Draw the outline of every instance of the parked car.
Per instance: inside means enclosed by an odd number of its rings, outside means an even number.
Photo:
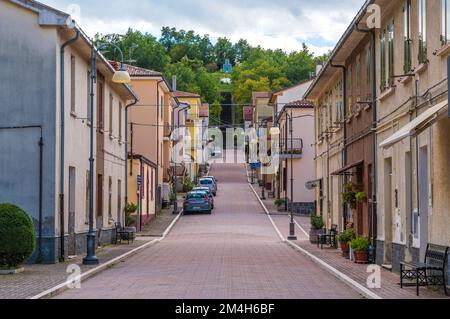
[[[212,209],[216,208],[215,207],[214,202],[214,196],[209,187],[196,187],[191,191],[202,192],[206,192],[208,195],[210,199]]]
[[[194,191],[189,193],[188,193],[184,201],[183,208],[184,206],[184,213],[205,213],[210,214],[212,213],[212,209],[210,199],[207,193],[205,192]]]
[[[198,183],[198,187],[207,187],[210,189],[214,196],[218,195],[217,194],[217,185],[213,179],[209,178],[201,178]]]
[[[208,178],[213,179],[216,184],[218,184],[218,180],[213,176],[205,176],[202,178]]]

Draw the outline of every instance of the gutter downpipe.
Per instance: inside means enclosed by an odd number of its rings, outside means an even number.
[[[65,235],[64,204],[65,166],[65,48],[70,45],[79,40],[80,36],[80,31],[77,29],[75,37],[71,39],[66,42],[61,46],[60,55],[60,122],[61,120],[60,128],[60,193],[59,197],[60,223],[60,254],[59,261],[64,263],[65,259]]]
[[[361,29],[355,24],[355,28],[358,32],[365,33],[370,33],[371,35],[372,73],[372,132],[372,182],[373,188],[372,193],[371,231],[371,240],[373,248],[376,249],[377,229],[377,224],[376,220],[377,214],[377,193],[378,189],[377,170],[377,95],[376,72],[376,50],[375,46],[376,42],[376,36],[374,30],[369,30]],[[373,256],[373,261],[375,261],[375,256]]]
[[[135,101],[125,106],[125,181],[124,179],[125,187],[125,205],[129,204],[128,203],[128,151],[128,109],[137,104],[139,100],[137,99],[139,98],[135,98]],[[125,226],[125,219],[121,217],[121,221]],[[125,217],[124,215],[123,213],[123,217]]]
[[[159,126],[160,118],[160,98],[159,87],[160,83],[166,82],[163,80],[161,80],[157,82],[156,90],[157,88],[157,128],[156,126],[157,134],[157,157],[156,155],[157,161],[156,175],[155,182],[155,190],[157,194],[158,195],[156,199],[157,199],[156,211],[158,212],[160,207],[159,208],[161,201],[161,192],[158,192],[159,178],[160,156],[160,125]]]
[[[346,66],[342,65],[335,65],[331,59],[330,64],[331,67],[338,68],[342,69],[343,73],[343,110],[344,128],[343,132],[344,136],[344,144],[342,158],[343,156],[343,167],[347,166],[348,161],[347,142],[347,126],[345,122],[347,114],[347,81],[346,83],[347,77],[347,70]],[[343,205],[343,221],[344,225],[342,226],[346,229],[348,210],[347,205]],[[344,189],[347,182],[347,178],[344,174],[343,184]],[[329,151],[327,157],[329,163]]]

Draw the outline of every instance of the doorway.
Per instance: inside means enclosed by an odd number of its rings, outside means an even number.
[[[69,194],[68,202],[69,206],[68,217],[68,252],[69,256],[75,256],[76,254],[76,195],[76,171],[75,167],[69,167],[69,191],[68,196]]]
[[[384,160],[384,221],[385,227],[384,231],[385,235],[384,246],[384,263],[390,265],[392,262],[392,234],[393,230],[392,215],[392,157]]]
[[[429,164],[428,159],[428,147],[422,147],[419,152],[419,161],[418,166],[419,170],[418,175],[419,179],[418,184],[419,182],[419,230],[420,254],[420,260],[424,260],[426,252],[428,241],[428,227],[429,205],[429,179],[428,168]]]
[[[103,199],[104,201],[103,194],[103,175],[99,174],[97,176],[97,208],[96,221],[97,229],[102,229],[103,227]]]

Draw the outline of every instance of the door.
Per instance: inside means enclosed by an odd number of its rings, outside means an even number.
[[[76,256],[76,232],[75,234],[76,227],[76,171],[75,167],[69,167],[69,191],[68,196],[69,194],[68,202],[69,206],[68,217],[68,231],[69,235],[68,240],[68,252],[69,256]]]
[[[97,208],[96,221],[97,229],[102,229],[103,227],[103,203],[104,199],[103,192],[103,175],[99,174],[97,176]]]
[[[385,235],[384,248],[384,263],[390,265],[392,262],[392,240],[393,228],[392,217],[393,219],[392,210],[392,157],[384,160],[384,221],[385,227],[384,231]]]
[[[419,231],[420,253],[420,260],[423,261],[425,257],[426,250],[428,242],[428,227],[429,205],[429,184],[428,165],[429,167],[428,158],[428,151],[427,147],[420,148],[419,157],[419,219]]]

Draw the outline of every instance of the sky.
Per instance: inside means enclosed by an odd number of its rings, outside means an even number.
[[[72,15],[84,31],[91,37],[98,33],[104,34],[113,33],[125,34],[129,27],[148,33],[159,38],[161,27],[166,26],[174,27],[178,29],[193,30],[202,35],[207,33],[213,41],[220,37],[226,37],[236,42],[241,38],[247,39],[252,46],[260,45],[267,49],[282,49],[288,52],[302,49],[302,43],[306,43],[312,52],[318,55],[325,53],[333,48],[365,0],[169,0],[59,0],[39,0],[42,2]]]

